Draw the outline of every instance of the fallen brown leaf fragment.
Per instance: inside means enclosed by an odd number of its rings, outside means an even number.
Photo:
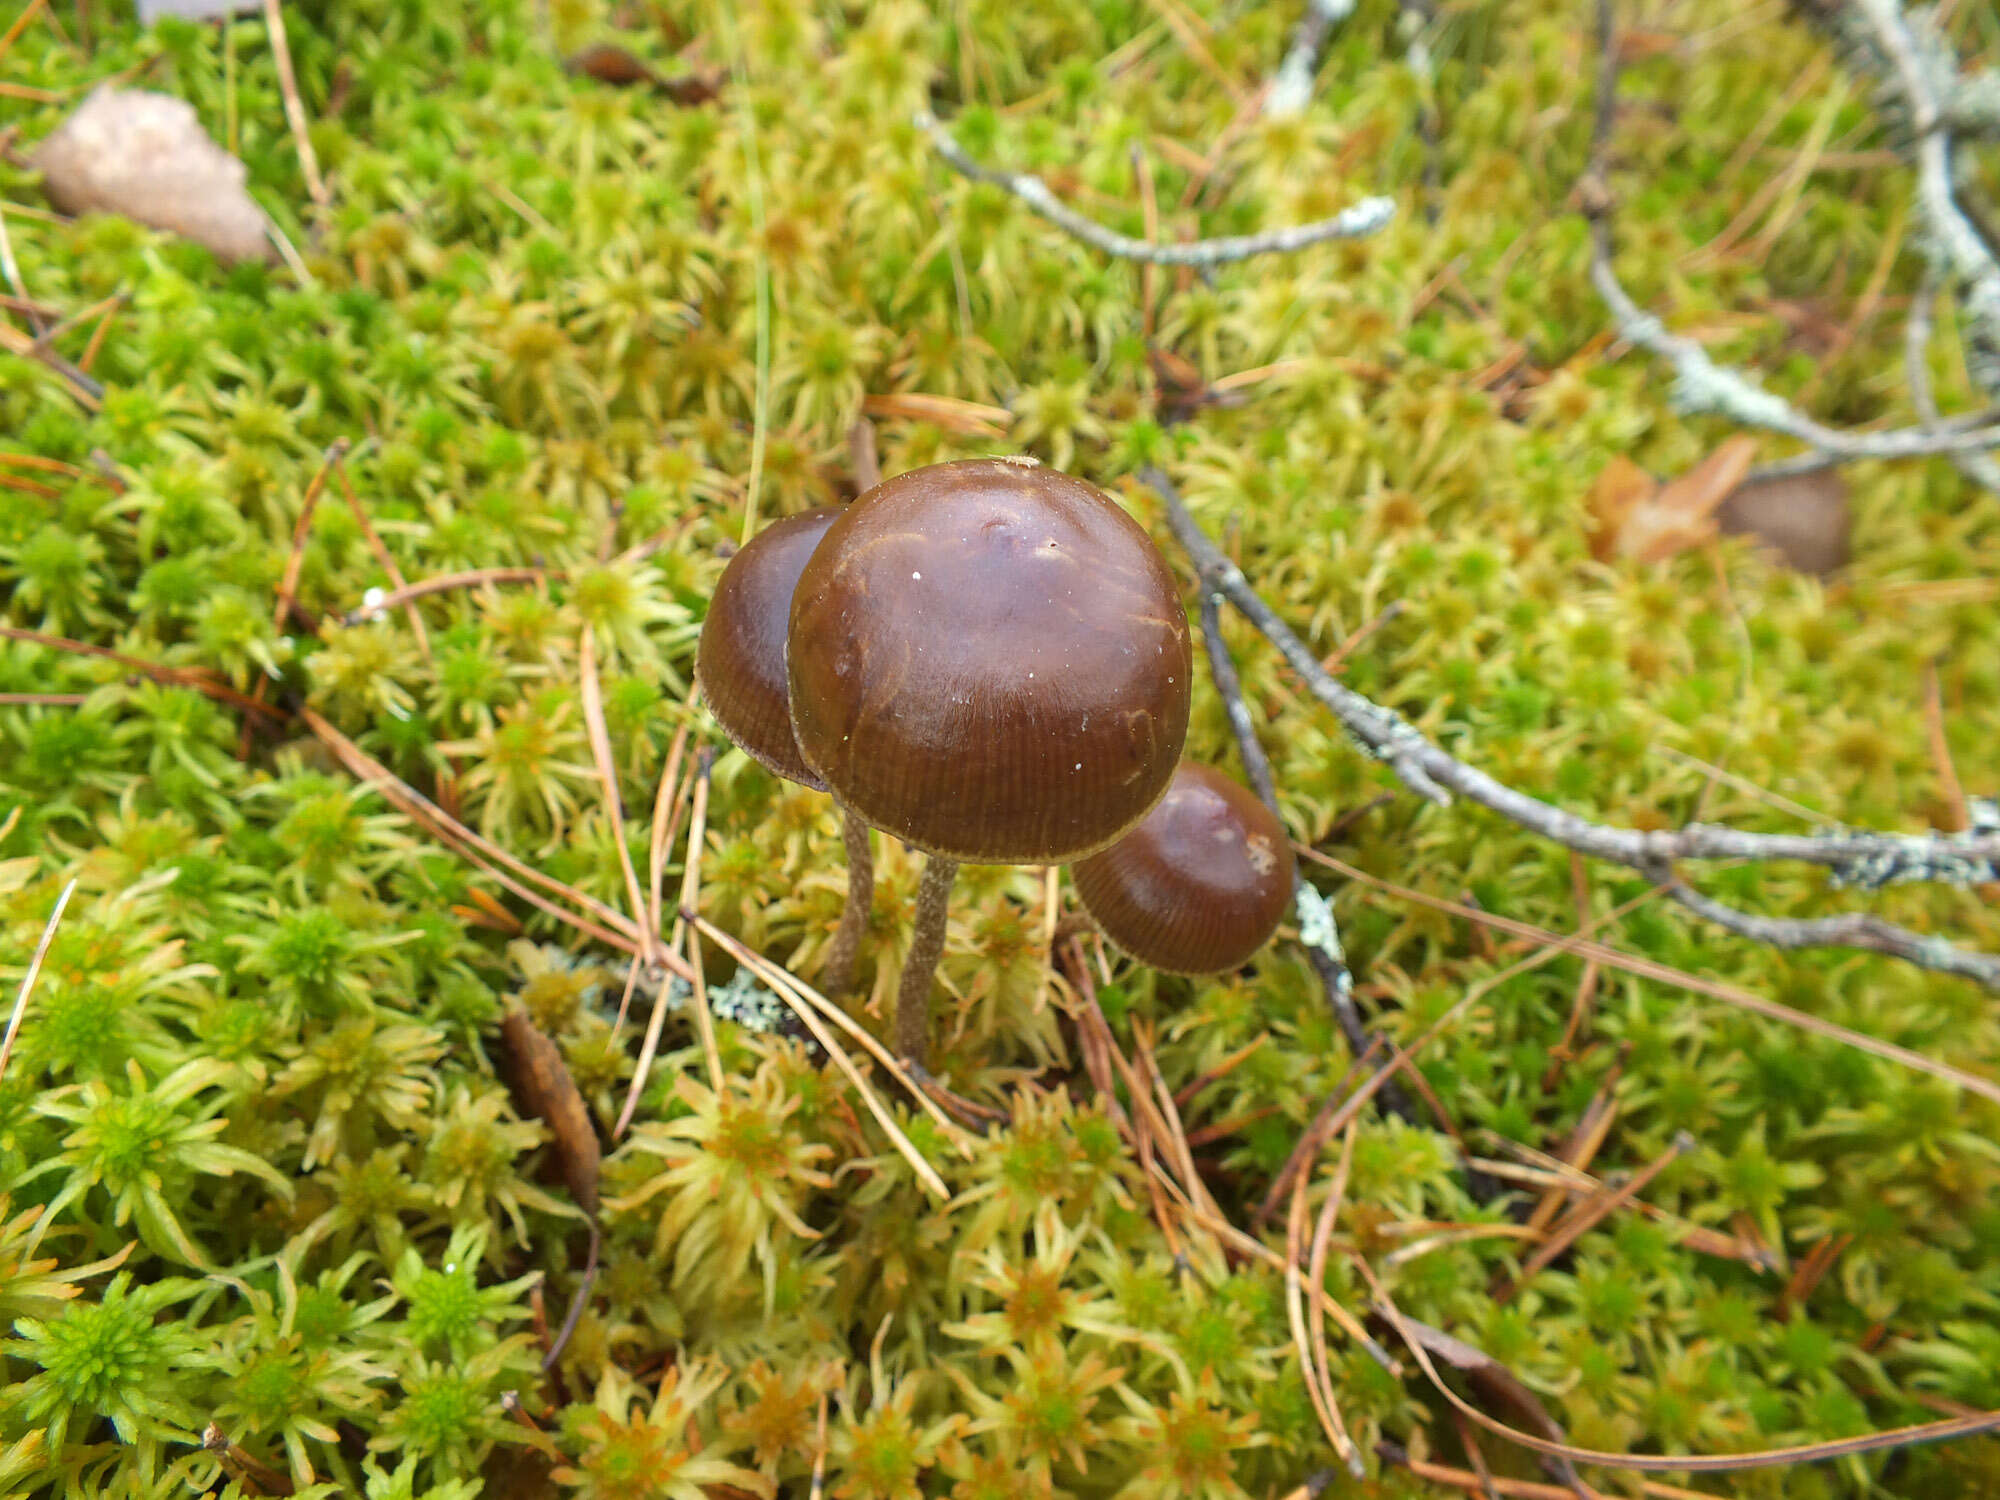
[[[1738,486],[1716,513],[1722,533],[1752,537],[1774,552],[1794,571],[1824,577],[1846,565],[1851,555],[1852,518],[1848,486],[1837,470],[1828,468],[1801,475],[1746,482]]]
[[[1595,526],[1591,549],[1601,562],[1625,557],[1647,563],[1661,562],[1710,540],[1717,534],[1716,512],[1747,475],[1756,451],[1752,439],[1734,436],[1688,472],[1662,485],[1622,455],[1614,458],[1601,473],[1588,498]]]
[[[680,106],[695,106],[712,101],[720,92],[720,76],[697,71],[671,78],[665,77],[642,58],[617,44],[601,41],[586,45],[567,59],[565,65],[569,71],[615,87],[649,86]]]
[[[551,1132],[560,1169],[574,1201],[594,1221],[598,1210],[601,1149],[599,1139],[585,1103],[555,1043],[536,1027],[524,1008],[511,1007],[502,1021],[502,1036],[509,1054],[508,1083],[518,1109],[525,1115],[541,1120]]]
[[[107,84],[94,90],[68,119],[43,141],[34,158],[51,204],[65,214],[111,213],[196,241],[227,262],[277,259],[268,234],[269,220],[244,188],[248,169],[205,134],[191,105],[177,98],[149,91],[119,89]]]

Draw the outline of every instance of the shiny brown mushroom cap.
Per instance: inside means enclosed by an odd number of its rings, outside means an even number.
[[[1283,825],[1253,794],[1225,774],[1192,762],[1182,762],[1165,796],[1135,829],[1102,852],[1074,864],[1071,875],[1083,905],[1111,941],[1134,958],[1164,971],[1186,974],[1216,973],[1241,966],[1270,938],[1292,901],[1295,863]]]
[[[935,465],[898,475],[860,497],[831,525],[794,594],[788,650],[793,727],[805,762],[864,820],[926,851],[973,862],[1054,864],[1103,848],[1143,816],[1166,788],[1186,736],[1191,668],[1188,622],[1171,573],[1146,533],[1107,496],[1084,481],[1029,462],[995,459]]]
[[[778,521],[763,530],[730,560],[717,585],[700,636],[695,672],[704,698],[732,741],[772,773],[823,792],[827,786],[801,759],[790,720],[785,660],[786,637],[793,592],[807,561],[841,510],[831,507],[812,510]]]

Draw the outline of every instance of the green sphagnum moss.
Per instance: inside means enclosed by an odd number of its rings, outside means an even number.
[[[1332,34],[1308,111],[1270,120],[1247,105],[1286,47],[1296,5],[1118,0],[603,5],[602,0],[311,0],[286,8],[291,52],[331,208],[311,211],[262,19],[139,28],[127,4],[48,8],[5,49],[8,122],[32,143],[105,77],[177,94],[239,155],[309,271],[238,265],[116,218],[51,221],[20,161],[0,162],[0,210],[29,295],[68,312],[125,293],[92,362],[102,410],[86,411],[43,365],[0,356],[3,449],[70,467],[0,468],[0,615],[310,708],[493,841],[613,907],[628,899],[585,728],[578,639],[594,633],[628,852],[644,876],[653,790],[676,729],[720,745],[686,693],[705,602],[750,509],[767,519],[847,494],[847,432],[868,397],[923,395],[1006,409],[991,425],[892,401],[876,427],[883,469],[1025,450],[1106,485],[1164,542],[1157,500],[1126,479],[1158,462],[1274,606],[1324,655],[1394,601],[1402,610],[1344,661],[1345,678],[1494,774],[1613,824],[1803,826],[1747,783],[1844,822],[1920,830],[1952,814],[1923,706],[1932,669],[1959,783],[2000,791],[2000,508],[1943,462],[1852,467],[1855,562],[1831,582],[1791,574],[1736,540],[1647,568],[1592,560],[1585,495],[1612,456],[1679,473],[1729,433],[1673,411],[1661,367],[1610,342],[1571,195],[1591,129],[1587,6],[1437,6],[1430,91],[1404,66],[1391,0],[1368,0]],[[0,642],[0,693],[71,697],[0,706],[0,974],[10,997],[64,881],[79,879],[0,1092],[0,1491],[49,1496],[252,1495],[275,1472],[303,1495],[401,1500],[805,1494],[818,1456],[834,1499],[1277,1496],[1333,1463],[1294,1353],[1283,1274],[1176,1221],[1172,1239],[1048,985],[1046,890],[1034,871],[966,871],[942,966],[939,1075],[1004,1120],[963,1156],[926,1117],[892,1106],[955,1196],[937,1203],[835,1074],[796,1042],[720,1024],[727,1087],[713,1091],[685,1009],[673,1014],[632,1130],[606,1155],[596,1287],[552,1373],[541,1346],[580,1281],[583,1237],[540,1121],[522,1117],[495,1075],[503,1005],[523,1003],[608,1123],[633,1077],[619,960],[471,873],[292,721],[240,738],[237,711],[110,661]],[[1326,1288],[1365,1308],[1347,1246],[1366,1254],[1404,1308],[1504,1360],[1581,1445],[1704,1453],[1786,1445],[2000,1404],[2000,1113],[1939,1083],[1641,978],[1564,959],[1505,983],[1421,1059],[1426,1083],[1468,1141],[1559,1151],[1598,1098],[1615,1107],[1593,1171],[1633,1172],[1687,1130],[1698,1145],[1505,1300],[1530,1244],[1504,1232],[1530,1197],[1475,1203],[1447,1134],[1363,1115]],[[1638,301],[1831,422],[1902,424],[1901,316],[1920,281],[1904,172],[1860,82],[1808,31],[1766,9],[1639,5],[1618,120],[1619,274]],[[1216,1203],[1241,1225],[1350,1061],[1307,964],[1281,941],[1244,974],[1192,983],[1117,964],[1099,993],[1122,1042],[1142,1032],[1183,1108]],[[1474,810],[1367,802],[1387,784],[1237,619],[1225,620],[1294,833],[1390,880],[1559,930],[1645,892]],[[1654,902],[1618,918],[1607,941],[1991,1075],[2000,1065],[2000,1015],[1982,992],[1884,959],[1759,949]],[[813,978],[843,901],[839,831],[826,802],[727,752],[714,763],[701,904],[744,942]],[[919,107],[984,161],[1042,173],[1069,204],[1123,234],[1146,229],[1132,153],[1144,153],[1166,238],[1300,223],[1385,191],[1400,207],[1382,235],[1192,275],[1111,262],[930,155]],[[1520,953],[1434,910],[1328,882],[1367,1007],[1403,1042]],[[1695,1483],[1739,1496],[1986,1496],[2000,1491],[1994,1439]],[[1331,1332],[1332,1386],[1373,1472],[1378,1438],[1463,1464],[1436,1400]],[[367,617],[349,616],[393,581],[333,481],[306,532],[296,597],[322,630],[273,619],[302,495],[336,438],[359,502],[403,578],[538,568]],[[877,1026],[909,937],[918,866],[884,840],[857,1015]],[[1997,910],[1974,893],[1904,885],[1868,899],[1893,920],[1999,948]],[[1705,871],[1718,896],[1795,917],[1853,901],[1803,866]],[[719,79],[719,96],[692,106],[565,72],[562,55],[613,38],[669,79]],[[1148,338],[1210,379],[1262,371],[1182,424],[1163,423]],[[1971,405],[1962,352],[1942,328],[1929,357],[1947,411]],[[1228,721],[1203,680],[1189,749],[1228,762]],[[2000,48],[1989,13],[1957,7],[1966,53]],[[1439,119],[1434,197],[1416,122],[1427,91]],[[2000,183],[1991,147],[1963,153],[1974,196]],[[1382,1465],[1367,1494],[1446,1494]],[[1483,1449],[1503,1474],[1545,1478],[1496,1439]],[[1339,1143],[1317,1161],[1307,1211],[1323,1203]],[[259,1469],[200,1446],[211,1422]],[[1708,1251],[1760,1247],[1770,1270]]]

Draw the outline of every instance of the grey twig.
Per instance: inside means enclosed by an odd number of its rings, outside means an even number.
[[[1934,265],[1960,283],[1975,378],[1986,393],[2000,399],[2000,258],[1959,204],[1955,191],[1953,126],[1944,112],[1947,102],[1960,106],[1985,97],[1978,89],[1964,90],[1956,59],[1929,12],[1904,13],[1897,0],[1850,0],[1851,10],[1867,30],[1864,38],[1914,137],[1911,153],[1918,175],[1917,202],[1927,230],[1924,246]]]
[[[1689,910],[1737,935],[1783,949],[1843,947],[1890,955],[1931,970],[1967,978],[1991,990],[2000,990],[2000,956],[1960,949],[1943,939],[1918,933],[1866,914],[1846,913],[1815,919],[1778,918],[1747,913],[1696,891],[1663,869],[1659,875],[1670,882],[1666,894]]]
[[[1323,897],[1295,872],[1295,903],[1303,946],[1323,985],[1330,1008],[1355,1058],[1365,1055],[1375,1045],[1355,1002],[1352,979],[1332,914]],[[1252,720],[1232,658],[1222,637],[1219,610],[1220,595],[1204,589],[1199,604],[1200,621],[1212,678],[1226,708],[1248,782],[1273,815],[1281,818],[1273,774]],[[1399,1083],[1390,1080],[1379,1093],[1384,1108],[1413,1123],[1418,1119],[1414,1108]]]
[[[1941,421],[1931,383],[1928,359],[1932,307],[1940,287],[1940,278],[1935,264],[1927,267],[1923,283],[1912,303],[1905,329],[1905,352],[1906,374],[1912,406],[1921,421],[1934,426]],[[1987,454],[1968,453],[1953,455],[1952,461],[1967,478],[1996,495],[2000,495],[2000,463]]]
[[[1717,364],[1697,342],[1670,333],[1659,319],[1640,308],[1618,280],[1613,264],[1612,204],[1607,171],[1608,142],[1614,118],[1618,69],[1610,0],[1600,0],[1597,11],[1600,70],[1590,164],[1581,194],[1592,231],[1591,279],[1612,314],[1622,337],[1667,361],[1675,371],[1674,399],[1685,410],[1716,413],[1741,425],[1780,433],[1808,446],[1813,463],[1976,453],[2000,446],[2000,426],[1989,412],[1967,422],[1930,424],[1881,432],[1858,432],[1831,428],[1802,412],[1743,373]],[[1973,277],[1975,254],[1985,248],[1949,194],[1949,141],[1937,124],[1934,100],[1918,151],[1923,181],[1922,206],[1935,234],[1948,237],[1947,255],[1959,275],[1969,278],[1968,303],[1978,328],[1987,317],[2000,337],[2000,266],[1994,267],[1990,283]],[[1873,18],[1879,13],[1897,14],[1892,0],[1852,0]]]
[[[992,169],[972,159],[945,127],[926,112],[919,112],[915,119],[941,157],[965,177],[1002,188],[1049,222],[1085,243],[1113,257],[1156,264],[1206,268],[1267,254],[1292,252],[1325,241],[1366,237],[1382,229],[1395,212],[1394,199],[1380,196],[1366,198],[1331,218],[1251,236],[1234,236],[1187,242],[1163,243],[1134,238],[1112,231],[1066,206],[1038,176]]]
[[[1597,824],[1507,785],[1445,752],[1399,715],[1332,679],[1302,640],[1277,616],[1195,522],[1177,488],[1164,472],[1148,465],[1137,476],[1164,499],[1170,528],[1195,563],[1204,592],[1219,592],[1257,628],[1363,748],[1383,760],[1411,790],[1444,804],[1456,793],[1562,846],[1657,877],[1677,860],[1795,860],[1831,869],[1836,883],[1872,889],[1898,882],[1931,881],[1963,887],[2000,879],[2000,806],[1982,801],[1972,828],[1960,834],[1900,835],[1839,828],[1813,835],[1761,834],[1697,823],[1672,831],[1646,832]],[[1790,938],[1789,947],[1822,942],[1895,954],[1921,966],[1970,977],[2000,991],[2000,956],[1964,953],[1937,939],[1921,937],[1863,917],[1796,923],[1751,917],[1688,890],[1681,903],[1734,931],[1759,922]]]
[[[1266,93],[1261,113],[1270,117],[1286,117],[1300,114],[1310,101],[1314,77],[1327,36],[1353,13],[1356,0],[1307,0],[1303,16],[1294,32],[1292,42]]]

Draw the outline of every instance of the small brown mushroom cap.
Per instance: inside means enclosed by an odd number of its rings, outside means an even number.
[[[1239,967],[1267,942],[1292,902],[1295,863],[1284,828],[1264,804],[1232,778],[1205,766],[1183,761],[1163,799],[1134,830],[1102,852],[1074,864],[1071,874],[1082,904],[1111,941],[1134,958],[1163,971],[1185,974],[1216,973]]]
[[[904,473],[860,496],[833,524],[801,576],[793,601],[788,651],[792,720],[804,761],[864,820],[930,853],[975,863],[1060,863],[1103,848],[1140,819],[1166,789],[1186,736],[1191,665],[1188,625],[1173,577],[1145,531],[1103,493],[1080,479],[1027,462],[993,459],[936,465]]]
[[[841,510],[831,507],[812,510],[779,521],[763,529],[730,561],[717,584],[700,636],[695,672],[704,698],[732,741],[772,773],[822,792],[827,785],[804,764],[794,737],[788,702],[785,650],[791,600],[803,568]]]

